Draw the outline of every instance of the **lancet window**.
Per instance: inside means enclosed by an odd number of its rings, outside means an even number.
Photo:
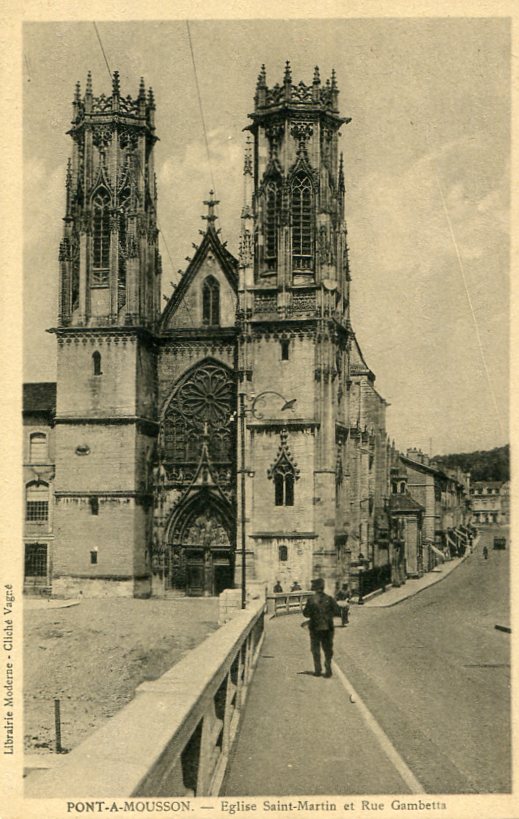
[[[277,262],[277,238],[279,219],[280,203],[280,185],[278,180],[272,180],[267,183],[265,194],[265,217],[264,221],[265,229],[265,260],[269,269],[275,269]]]
[[[120,208],[118,223],[118,306],[119,308],[125,303],[126,299],[127,259],[127,229],[128,209],[130,201],[130,191],[129,186],[125,185],[119,196]]]
[[[286,459],[282,459],[276,465],[273,470],[274,492],[276,506],[294,506],[294,482],[295,478],[294,469],[291,463]]]
[[[104,190],[100,190],[95,195],[93,201],[93,270],[92,283],[96,286],[108,286],[108,280],[110,253],[110,211],[109,213],[110,200],[108,192]]]
[[[277,455],[276,460],[271,468],[267,472],[269,478],[273,481],[274,487],[274,502],[276,506],[294,506],[294,490],[295,482],[299,477],[299,470],[296,463],[292,457],[287,442],[287,431],[281,432],[281,443]]]
[[[313,190],[311,181],[306,173],[300,172],[293,178],[291,189],[292,250],[292,256],[293,270],[307,270],[312,267],[314,242],[313,215]]]
[[[203,294],[202,298],[203,304],[203,324],[209,326],[218,326],[220,323],[220,287],[218,281],[212,276],[208,276],[205,280],[203,286]]]

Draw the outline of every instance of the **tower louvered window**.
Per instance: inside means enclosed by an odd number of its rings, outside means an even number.
[[[110,200],[107,191],[99,191],[95,196],[93,202],[93,272],[92,283],[97,286],[107,286],[108,282],[110,251],[110,214],[109,210]]]
[[[218,326],[220,323],[220,288],[216,279],[212,276],[208,276],[205,280],[203,286],[203,324],[210,326]]]
[[[277,233],[279,216],[280,200],[280,186],[278,181],[272,180],[267,184],[265,196],[265,258],[268,269],[275,269],[277,261]]]
[[[292,252],[293,270],[308,270],[312,268],[314,239],[313,232],[313,193],[311,179],[304,173],[298,173],[292,182],[291,201],[292,233]]]

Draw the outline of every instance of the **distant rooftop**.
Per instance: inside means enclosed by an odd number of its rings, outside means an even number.
[[[402,494],[401,493],[390,495],[389,504],[391,512],[424,512],[425,510],[423,506],[416,501],[407,493]]]
[[[23,413],[42,412],[54,413],[56,408],[56,382],[38,382],[34,383],[23,383]]]

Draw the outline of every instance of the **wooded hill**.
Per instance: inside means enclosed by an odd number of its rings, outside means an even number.
[[[435,456],[433,460],[440,465],[453,468],[460,467],[464,472],[471,471],[471,481],[508,481],[510,477],[510,451],[509,444],[486,451],[476,451],[468,453],[458,453]]]

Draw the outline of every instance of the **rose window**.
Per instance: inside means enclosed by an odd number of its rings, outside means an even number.
[[[230,422],[235,402],[235,386],[231,375],[225,368],[214,364],[208,364],[198,368],[182,383],[173,397],[165,413],[163,433],[166,469],[171,470],[178,465],[196,467],[202,450],[203,437],[207,434],[209,455],[215,466],[230,467],[234,459],[234,429]]]

